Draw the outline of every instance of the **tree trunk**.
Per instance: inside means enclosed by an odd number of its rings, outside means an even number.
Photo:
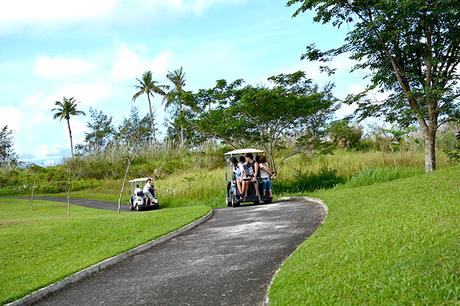
[[[152,137],[153,137],[152,142],[152,143],[155,148],[156,143],[155,126],[154,118],[152,108],[150,97],[150,94],[147,94],[149,106],[150,117],[151,121]]]
[[[433,172],[436,168],[436,131],[437,130],[430,126],[424,131],[425,145],[425,172]]]
[[[74,156],[74,153],[73,142],[71,129],[70,124],[70,120],[68,119],[66,119],[69,133],[70,140],[71,154],[73,160]]]
[[[128,158],[128,162],[127,166],[123,180],[123,182],[121,188],[120,194],[119,196],[117,209],[118,213],[120,213],[121,205],[121,201],[124,191],[124,189],[127,177],[130,167],[132,160],[131,158]]]
[[[182,148],[184,144],[184,131],[182,123],[181,122],[180,129],[180,147]],[[179,103],[179,113],[181,117],[182,115],[182,103]]]

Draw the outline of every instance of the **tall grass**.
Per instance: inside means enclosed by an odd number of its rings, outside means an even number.
[[[315,173],[319,173],[321,169],[328,168],[336,170],[338,176],[351,177],[366,168],[402,168],[423,169],[424,165],[424,152],[416,151],[387,152],[373,151],[366,152],[356,151],[352,151],[336,150],[333,155],[327,155],[312,157],[305,154],[299,154],[285,158],[279,156],[278,178],[282,180],[288,180],[293,179],[296,172],[300,169],[304,171],[309,171]],[[442,167],[446,165],[447,161],[444,154],[440,153],[437,155],[438,166]]]

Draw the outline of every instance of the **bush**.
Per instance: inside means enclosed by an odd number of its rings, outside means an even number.
[[[380,168],[374,169],[370,168],[366,168],[351,177],[347,185],[351,187],[365,186],[392,180],[409,177],[423,173],[423,169],[415,168]]]
[[[294,174],[295,179],[291,181],[274,181],[274,190],[278,193],[296,193],[309,192],[321,189],[328,189],[346,181],[344,177],[337,176],[336,170],[327,168],[322,168],[319,173],[316,174],[308,171],[304,172],[300,169],[296,171],[295,176]]]

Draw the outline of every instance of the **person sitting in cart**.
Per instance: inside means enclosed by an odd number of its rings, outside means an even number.
[[[244,172],[243,165],[241,162],[240,163],[236,157],[232,157],[231,160],[231,167],[233,179],[235,183],[237,189],[237,193],[238,199],[243,193],[243,185],[242,187]]]
[[[248,170],[246,178],[247,184],[251,181],[254,185],[256,194],[258,197],[259,195],[257,180],[258,175],[259,171],[258,163],[254,162],[254,157],[252,153],[247,153],[245,156],[246,160],[245,169],[247,172]],[[247,197],[247,191],[248,187],[246,187],[245,193],[245,197]]]
[[[139,184],[136,184],[136,187],[133,192],[134,195],[141,196],[142,194],[142,189],[140,189]]]

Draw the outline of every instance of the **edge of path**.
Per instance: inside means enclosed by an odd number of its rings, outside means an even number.
[[[138,246],[121,254],[114,256],[92,265],[52,284],[37,290],[15,301],[5,304],[9,306],[25,305],[29,305],[34,303],[45,297],[62,289],[67,286],[87,277],[95,273],[114,265],[127,258],[133,256],[159,244],[174,238],[184,233],[209,220],[214,215],[214,209],[211,209],[206,215],[198,219],[193,222],[163,236]]]
[[[320,199],[318,198],[309,197],[303,196],[287,196],[289,197],[284,197],[277,199],[280,201],[288,201],[297,199],[301,199],[305,201],[307,203],[312,202],[318,204],[323,207],[323,209],[325,212],[324,218],[321,221],[320,227],[324,223],[328,215],[328,208],[327,204]],[[298,250],[304,243],[309,237],[302,242],[302,243],[298,245],[296,249],[288,256],[284,259],[278,268],[273,275],[273,276],[267,288],[266,287],[264,306],[268,306],[270,304],[269,297],[269,292],[272,285],[277,275],[284,265],[286,261],[290,259]],[[315,231],[319,228],[319,226],[317,227]]]
[[[108,210],[117,211],[118,208],[117,203],[108,201],[96,200],[90,199],[74,198],[70,198],[69,201],[70,204],[76,205],[89,208]],[[34,200],[42,200],[47,201],[67,203],[67,197],[49,196],[44,196],[38,195],[34,196]],[[129,211],[128,206],[123,204],[119,206],[121,211]],[[30,196],[16,196],[13,198],[22,199],[30,199]]]

